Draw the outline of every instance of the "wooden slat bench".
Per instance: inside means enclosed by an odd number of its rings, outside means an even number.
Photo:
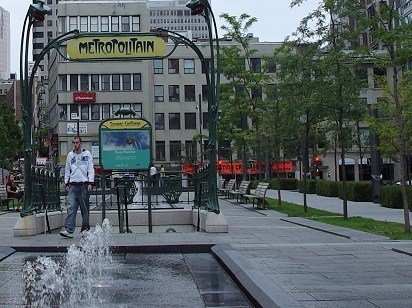
[[[253,194],[246,194],[243,196],[245,199],[245,203],[246,201],[247,200],[252,199],[253,208],[255,204],[254,203],[256,199],[256,204],[257,208],[260,204],[263,204],[263,209],[265,209],[266,202],[265,197],[265,195],[269,185],[269,183],[261,182],[259,182]]]
[[[236,181],[235,179],[230,179],[229,181],[224,188],[220,189],[219,188],[219,192],[223,195],[228,198],[229,196],[229,191],[234,190],[235,185]]]
[[[245,195],[249,193],[250,181],[242,181],[238,189],[236,191],[235,189],[230,191],[229,192],[229,196],[236,196],[237,203],[238,201],[239,203],[239,197],[241,202],[244,198],[244,194]]]
[[[13,198],[8,198],[7,195],[6,185],[0,185],[0,204],[1,208],[0,209],[3,210],[3,208],[6,204],[7,208],[7,210],[10,210],[9,206],[9,202],[12,201],[13,201],[13,210],[14,208],[14,200],[18,201],[17,200]]]
[[[224,187],[225,189],[225,184],[226,180],[222,178],[223,179],[219,179],[218,181],[217,192],[218,194],[222,194],[223,192]]]

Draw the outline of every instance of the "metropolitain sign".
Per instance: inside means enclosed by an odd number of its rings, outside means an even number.
[[[145,36],[107,36],[100,37],[96,36],[90,37],[83,37],[71,40],[67,43],[67,54],[72,59],[98,59],[121,58],[137,58],[163,56],[166,52],[166,43],[161,37],[147,35]]]

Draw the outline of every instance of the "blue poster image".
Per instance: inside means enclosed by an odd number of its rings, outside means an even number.
[[[150,160],[150,137],[149,130],[101,130],[101,141],[100,150],[101,162],[104,169],[109,170],[134,170],[141,169],[145,170],[149,168]]]

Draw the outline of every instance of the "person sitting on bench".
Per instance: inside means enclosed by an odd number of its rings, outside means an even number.
[[[10,174],[6,185],[7,197],[10,198],[16,199],[18,200],[18,204],[16,210],[18,212],[22,211],[21,210],[21,205],[23,201],[24,192],[21,190],[19,186],[15,183],[13,174]]]

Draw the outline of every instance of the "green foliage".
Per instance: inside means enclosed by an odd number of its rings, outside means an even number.
[[[312,179],[307,179],[306,182],[306,193],[309,194],[316,194],[316,188],[318,180]],[[298,188],[299,192],[303,193],[304,184],[304,180],[299,180],[298,183]]]
[[[270,181],[272,190],[273,189],[278,189],[278,185],[280,190],[297,190],[298,186],[298,181],[300,180],[293,178],[280,178],[279,180],[276,178],[271,178]]]
[[[352,182],[352,181],[347,183],[348,193],[348,200],[349,200],[357,202],[371,202],[372,200],[372,183],[370,182]]]
[[[8,103],[4,102],[0,104],[0,139],[2,144],[0,148],[0,165],[10,168],[11,166],[10,160],[12,161],[22,150],[22,132],[14,113],[14,110]]]
[[[321,196],[332,197],[338,197],[338,194],[339,186],[341,186],[341,182],[332,181],[324,180],[319,180],[317,181],[316,190],[316,194]]]
[[[381,186],[379,190],[379,201],[381,205],[381,206],[390,208],[403,209],[403,204],[401,191],[401,187],[399,186]],[[408,204],[409,210],[412,210],[412,187],[408,186],[407,185],[406,190],[408,197]]]

